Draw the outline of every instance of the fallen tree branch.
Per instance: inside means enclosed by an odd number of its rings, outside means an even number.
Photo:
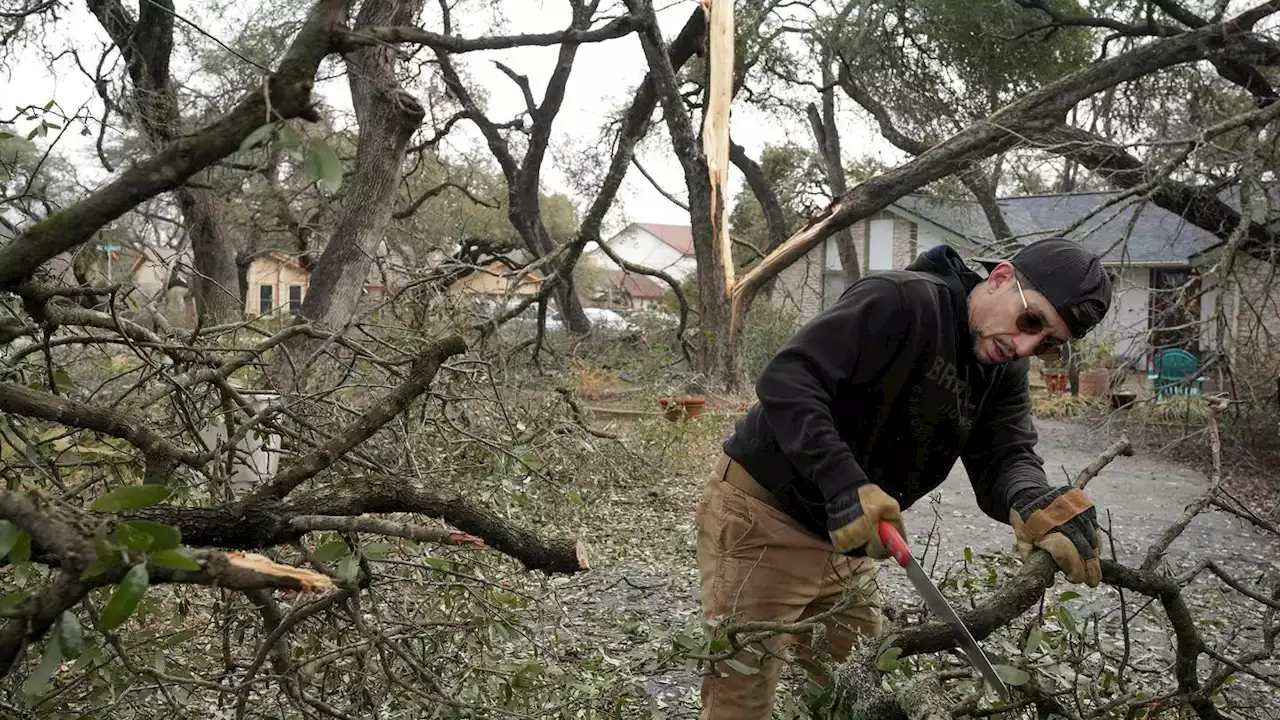
[[[360,418],[338,432],[332,440],[300,458],[242,501],[240,505],[247,507],[271,498],[283,498],[299,485],[331,466],[349,451],[370,437],[407,408],[409,404],[427,389],[444,361],[448,358],[466,351],[466,345],[459,336],[451,336],[439,341],[434,342],[415,359],[408,377],[402,384],[381,398]]]
[[[375,518],[362,517],[314,515],[299,515],[289,519],[288,525],[301,533],[316,531],[360,532],[408,539],[420,542],[429,542],[478,548],[486,548],[484,541],[480,538],[464,533],[438,528],[432,528]]]
[[[927,150],[909,162],[866,181],[843,194],[737,282],[733,291],[733,316],[738,318],[745,305],[764,283],[838,231],[878,211],[925,184],[961,170],[973,162],[1013,147],[1061,124],[1070,108],[1096,93],[1167,67],[1209,58],[1228,58],[1258,51],[1251,38],[1255,24],[1280,9],[1275,1],[1258,5],[1224,22],[1212,24],[1170,37],[1161,38],[1068,75],[1014,101],[985,119],[974,123]]]
[[[20,415],[56,422],[67,426],[92,430],[123,439],[138,447],[150,463],[158,459],[162,465],[171,466],[179,462],[199,471],[212,458],[211,454],[200,454],[180,447],[150,428],[144,421],[121,412],[97,405],[90,405],[59,396],[8,383],[0,383],[0,410]],[[147,482],[162,484],[173,478],[148,477]]]

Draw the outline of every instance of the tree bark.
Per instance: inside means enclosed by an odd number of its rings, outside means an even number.
[[[393,211],[396,191],[408,142],[426,115],[421,103],[402,89],[396,74],[397,50],[389,46],[364,47],[345,55],[352,100],[360,130],[354,164],[337,225],[313,271],[308,289],[299,311],[304,318],[329,331],[339,331],[354,317],[374,258]],[[281,392],[297,393],[326,382],[339,365],[333,362],[321,362],[321,367],[301,367],[297,363],[312,356],[324,341],[300,336],[289,341],[272,366],[272,381]],[[356,20],[357,27],[409,23],[421,12],[421,0],[371,0],[363,6]]]
[[[697,269],[701,334],[697,358],[697,370],[712,382],[733,390],[739,382],[733,339],[733,329],[723,256],[717,246],[712,219],[713,210],[708,166],[695,135],[691,120],[680,95],[674,72],[650,0],[627,0],[627,6],[640,24],[639,35],[677,156],[682,168],[688,193],[691,223]]]
[[[136,163],[114,180],[84,199],[30,227],[21,236],[0,249],[0,288],[10,289],[25,280],[44,262],[91,239],[99,229],[148,199],[182,186],[190,177],[236,151],[244,138],[263,123],[269,95],[272,109],[280,118],[314,117],[310,94],[319,63],[328,55],[331,34],[343,17],[348,0],[317,0],[276,71],[264,84],[251,90],[227,114],[198,131],[177,137],[152,157]]]
[[[176,90],[168,72],[173,45],[174,9],[172,0],[140,3],[137,22],[131,19],[119,0],[89,0],[89,7],[124,57],[133,86],[133,101],[124,103],[132,112],[134,122],[148,140],[158,148],[169,143],[182,132]],[[202,321],[209,325],[232,321],[242,316],[238,275],[235,263],[235,249],[222,229],[222,201],[215,191],[184,185],[176,193],[193,252],[193,278],[190,286],[194,292],[197,311]]]
[[[191,239],[193,269],[190,285],[193,291],[197,313],[204,324],[209,325],[233,321],[243,316],[244,289],[236,259],[236,247],[225,235],[221,218],[223,201],[215,191],[189,186],[181,187],[176,193],[183,216],[184,226]]]
[[[844,171],[838,127],[835,120],[834,79],[829,64],[824,58],[822,70],[823,76],[822,105],[821,113],[812,103],[808,108],[808,116],[826,173],[832,197],[836,198],[847,192],[847,184]],[[851,230],[845,227],[834,235],[842,270],[846,278],[846,284],[851,284],[862,276],[856,245]]]

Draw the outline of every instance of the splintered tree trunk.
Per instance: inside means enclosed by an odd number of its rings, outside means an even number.
[[[408,142],[426,114],[422,106],[414,97],[401,89],[395,74],[396,52],[394,47],[367,47],[347,54],[346,60],[352,97],[360,129],[356,155],[336,227],[314,270],[300,312],[304,318],[328,330],[339,330],[353,318],[374,256],[392,214],[395,192]],[[272,368],[273,380],[279,390],[297,392],[322,381],[338,366],[327,362],[321,367],[306,368],[296,365],[311,356],[321,341],[296,335],[278,356]],[[421,0],[370,0],[361,10],[355,27],[375,25],[402,25],[411,23],[421,9]]]

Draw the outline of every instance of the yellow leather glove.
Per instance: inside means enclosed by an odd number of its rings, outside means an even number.
[[[879,537],[878,525],[881,519],[894,525],[905,539],[906,535],[898,502],[874,484],[866,484],[856,488],[849,488],[826,503],[828,531],[833,545],[838,552],[853,555],[866,555],[875,559],[886,559],[888,555]]]
[[[1010,510],[1010,522],[1013,528],[1019,553],[1027,561],[1037,548],[1049,552],[1070,583],[1085,583],[1090,587],[1097,587],[1101,581],[1101,534],[1096,521],[1096,510],[1092,501],[1081,489],[1063,487],[1053,488]]]

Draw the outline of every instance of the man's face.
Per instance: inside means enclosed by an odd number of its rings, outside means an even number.
[[[1043,295],[1017,280],[1013,267],[1006,262],[993,269],[985,281],[974,289],[970,296],[969,319],[976,357],[984,364],[999,364],[1036,354],[1044,354],[1069,340],[1070,334],[1064,321]]]

